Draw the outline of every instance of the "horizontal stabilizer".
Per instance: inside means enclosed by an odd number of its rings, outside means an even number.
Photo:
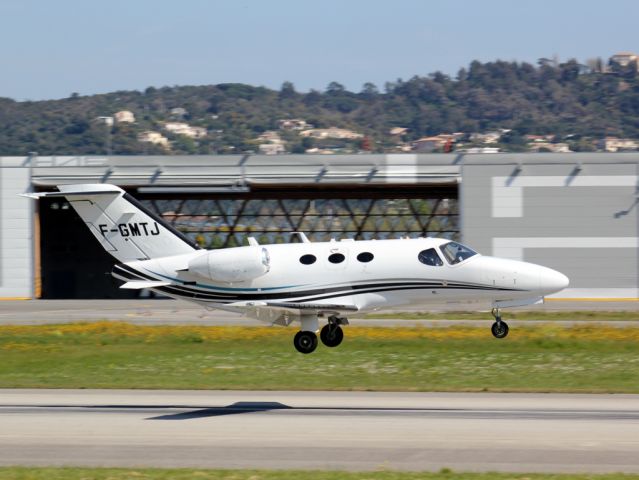
[[[140,289],[153,288],[171,285],[171,282],[161,281],[129,281],[120,286],[120,288],[125,289]]]
[[[116,195],[120,193],[120,191],[108,191],[93,191],[71,192],[50,192],[28,193],[18,194],[21,196],[34,199],[55,197],[59,198],[83,196],[92,195]]]
[[[117,186],[108,184],[87,184],[75,185],[71,184],[69,185],[62,185],[58,186],[59,191],[55,192],[39,192],[35,193],[31,192],[20,194],[18,195],[25,197],[35,199],[46,197],[79,197],[101,195],[118,195],[125,192]]]

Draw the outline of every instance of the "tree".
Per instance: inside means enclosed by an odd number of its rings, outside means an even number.
[[[182,135],[178,135],[172,143],[172,148],[176,153],[180,153],[193,154],[197,153],[197,145],[195,141],[191,138]]]
[[[346,91],[344,86],[341,84],[337,82],[333,81],[334,82],[330,82],[328,86],[327,85],[326,93],[330,95],[338,95],[343,93]]]
[[[366,82],[363,86],[360,95],[364,98],[368,100],[371,100],[375,98],[379,95],[379,91],[376,85],[370,82]]]
[[[586,65],[590,68],[590,73],[594,72],[597,73],[602,73],[604,70],[604,66],[603,61],[601,57],[597,57],[595,58],[591,58],[586,61]]]
[[[518,132],[514,130],[509,131],[500,137],[500,143],[506,146],[508,150],[515,151],[527,151],[526,139]]]
[[[294,87],[293,83],[289,82],[290,81],[285,81],[282,85],[279,92],[279,98],[282,99],[287,99],[294,98],[296,95],[295,87]]]
[[[316,105],[320,103],[322,99],[322,95],[319,91],[312,89],[303,97],[303,103],[307,106],[311,106]]]
[[[559,65],[560,77],[561,81],[565,83],[570,82],[574,82],[579,75],[581,68],[580,64],[574,59],[571,59],[567,62]]]

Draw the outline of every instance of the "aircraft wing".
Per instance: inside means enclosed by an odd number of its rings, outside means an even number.
[[[303,314],[308,313],[328,313],[351,312],[360,310],[356,305],[350,304],[331,304],[309,303],[281,302],[236,302],[226,305],[240,309],[244,312],[243,313],[258,320],[270,323],[287,326],[294,320]]]
[[[296,310],[305,311],[325,312],[354,311],[360,310],[354,305],[324,304],[300,303],[278,302],[266,302],[267,307],[272,307]]]

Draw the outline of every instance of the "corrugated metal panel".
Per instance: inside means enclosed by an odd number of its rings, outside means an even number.
[[[565,165],[588,164],[614,164],[618,165],[627,164],[637,164],[639,161],[639,152],[625,152],[613,153],[591,152],[581,152],[579,153],[509,153],[487,154],[466,154],[463,158],[463,164],[468,165],[514,165],[518,164],[527,165]]]
[[[32,231],[32,202],[17,195],[28,190],[30,185],[29,168],[20,167],[20,161],[3,161],[0,165],[6,168],[0,168],[0,297],[31,297],[33,292],[33,277],[32,256],[33,252]]]
[[[219,186],[243,184],[247,185],[302,184],[342,185],[425,184],[441,184],[454,185],[458,182],[460,155],[424,155],[406,154],[402,155],[284,155],[264,156],[257,155],[235,156],[135,156],[101,157],[32,157],[27,159],[32,169],[33,184],[41,187],[69,183],[98,183],[109,182],[124,186],[175,185],[200,185]]]

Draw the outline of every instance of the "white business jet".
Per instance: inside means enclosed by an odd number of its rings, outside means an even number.
[[[119,261],[113,268],[112,275],[125,282],[120,289],[149,289],[171,297],[192,301],[205,307],[238,312],[268,323],[287,326],[297,320],[301,326],[294,338],[294,346],[301,353],[312,353],[318,345],[319,318],[326,318],[327,322],[320,331],[321,342],[328,347],[336,347],[343,341],[342,325],[349,324],[345,314],[435,302],[477,302],[491,305],[495,321],[490,330],[497,339],[508,335],[508,325],[501,319],[500,308],[538,303],[546,295],[560,291],[568,286],[568,278],[555,270],[525,262],[482,256],[464,245],[444,239],[426,238],[389,240],[310,242],[304,234],[298,232],[300,243],[260,245],[251,237],[247,246],[206,251],[150,211],[118,186],[106,184],[59,185],[59,192],[23,194],[31,198],[63,197],[71,204],[106,251]]]

